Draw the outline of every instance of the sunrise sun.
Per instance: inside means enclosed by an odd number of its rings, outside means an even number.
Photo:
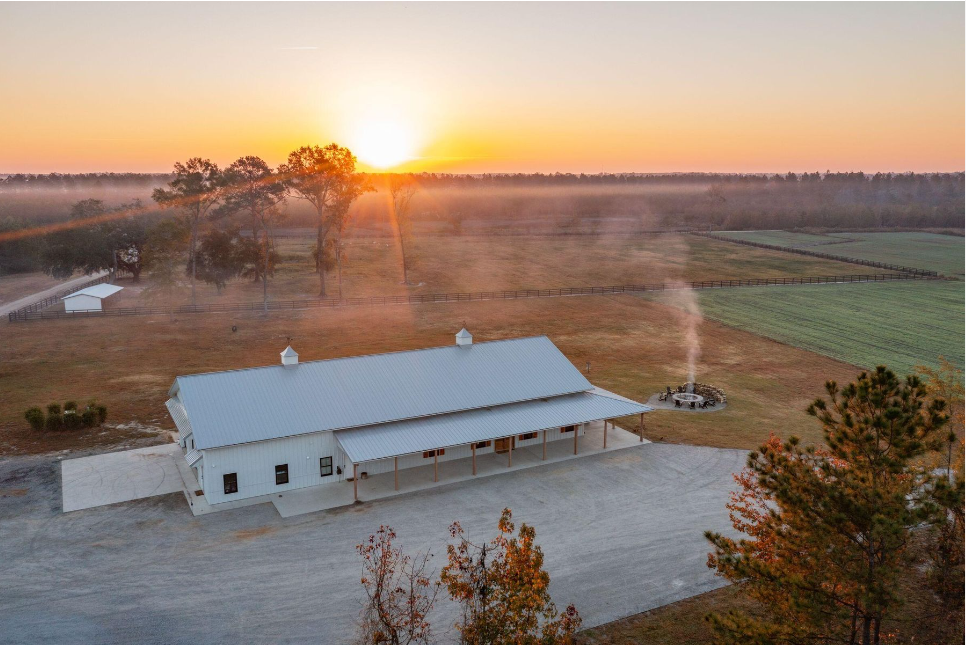
[[[397,120],[389,119],[372,119],[359,124],[356,128],[356,132],[350,147],[361,162],[379,169],[388,169],[415,158],[415,142],[412,129]]]

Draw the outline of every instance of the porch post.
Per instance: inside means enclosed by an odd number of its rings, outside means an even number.
[[[354,496],[354,501],[358,501],[358,464],[353,462],[353,474]]]
[[[394,487],[397,492],[399,490],[398,471],[398,457],[394,457]]]
[[[546,461],[547,441],[547,431],[545,428],[543,431],[543,454],[542,459]]]
[[[640,413],[640,442],[643,442],[644,436],[643,438],[644,430],[644,413]]]
[[[508,468],[512,466],[512,454],[514,441],[512,435],[509,439],[508,462]]]
[[[574,455],[578,455],[578,445],[579,429],[579,425],[574,425]]]
[[[604,422],[603,447],[605,450],[607,447],[607,436],[608,422],[605,418]]]
[[[476,458],[476,444],[475,442],[471,444],[472,456],[472,474],[475,476],[477,473]]]
[[[434,482],[438,482],[438,449],[434,451]]]

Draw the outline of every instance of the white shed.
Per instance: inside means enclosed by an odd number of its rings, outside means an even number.
[[[102,301],[123,289],[123,287],[110,284],[100,284],[85,288],[63,297],[66,312],[89,311],[102,311]]]

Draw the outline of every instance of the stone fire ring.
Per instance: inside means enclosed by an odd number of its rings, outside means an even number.
[[[692,403],[699,404],[704,401],[704,397],[697,394],[691,393],[674,393],[671,398],[684,404],[688,404]]]

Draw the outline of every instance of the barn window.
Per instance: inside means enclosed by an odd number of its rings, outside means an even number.
[[[237,493],[238,491],[237,473],[228,473],[223,476],[224,486],[224,494],[230,494]]]
[[[437,450],[432,450],[423,452],[423,458],[431,458],[437,455],[441,456],[445,454],[445,449],[439,449]]]
[[[482,441],[476,443],[475,448],[480,449],[490,447],[492,442],[490,441]]]
[[[566,433],[574,431],[577,427],[574,425],[568,425],[570,426],[561,427],[560,432],[562,433]]]
[[[333,472],[332,457],[326,457],[320,458],[320,475],[323,477],[327,476],[331,476]]]
[[[531,433],[525,433],[518,436],[518,439],[522,441],[536,438],[538,433],[534,432],[529,432]]]
[[[288,464],[282,464],[275,467],[275,471],[276,485],[280,485],[289,483]]]

